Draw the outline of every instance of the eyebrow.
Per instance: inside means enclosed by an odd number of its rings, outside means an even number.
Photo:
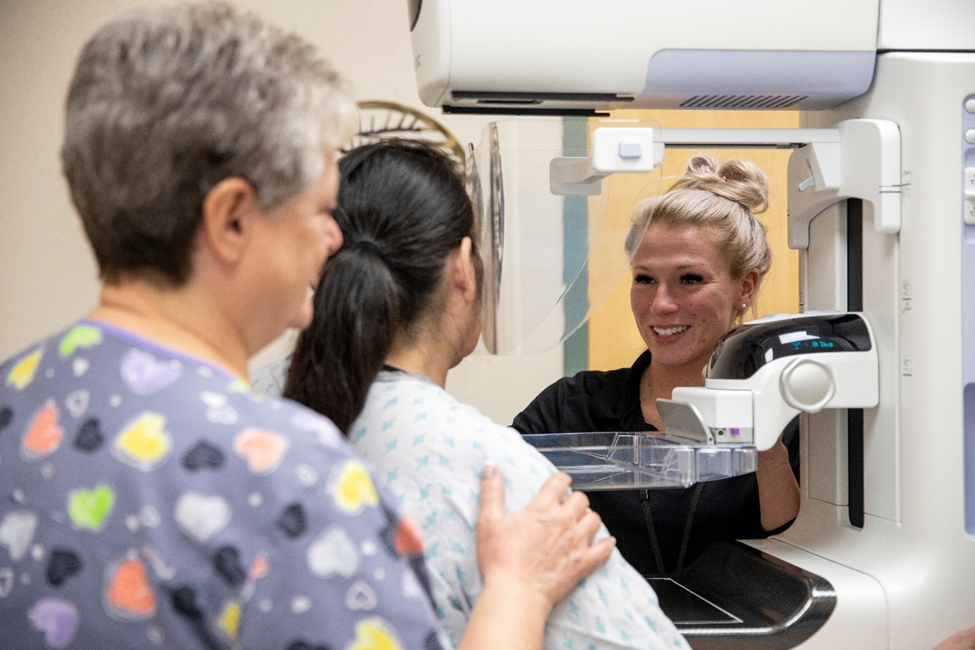
[[[707,263],[701,262],[682,264],[677,266],[672,269],[678,272],[697,271],[703,270]],[[644,270],[650,272],[650,267],[643,265],[636,265],[631,268],[635,271]]]

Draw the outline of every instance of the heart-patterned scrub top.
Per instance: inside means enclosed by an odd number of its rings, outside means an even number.
[[[422,544],[416,529],[398,511],[329,420],[293,402],[260,396],[221,369],[100,323],[83,321],[0,364],[0,649],[66,648],[307,650],[436,649],[447,643],[437,630],[422,562]]]

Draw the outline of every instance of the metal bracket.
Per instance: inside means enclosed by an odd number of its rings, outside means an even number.
[[[865,218],[872,213],[875,229],[884,233],[898,233],[901,227],[901,189],[907,185],[901,181],[900,133],[897,124],[889,120],[855,119],[838,123],[835,127],[839,137],[837,142],[811,143],[794,151],[788,163],[788,244],[791,249],[807,249],[809,244],[809,224],[815,217],[832,204],[851,198],[862,199],[865,203]]]
[[[854,119],[841,122],[829,129],[654,129],[646,127],[601,127],[592,132],[592,157],[566,157],[553,159],[550,164],[550,190],[557,195],[596,195],[600,193],[602,179],[615,172],[649,172],[663,161],[664,147],[794,148],[788,167],[788,244],[793,249],[809,248],[809,222],[827,207],[842,200],[858,198],[865,202],[865,217],[872,215],[877,232],[898,233],[901,226],[901,190],[909,184],[901,181],[900,133],[897,124],[888,120]]]
[[[601,127],[593,130],[591,142],[591,157],[557,157],[550,162],[550,191],[555,195],[597,195],[601,193],[601,180],[612,173],[643,173],[650,172],[663,161],[664,145],[655,135],[655,129],[648,127]]]

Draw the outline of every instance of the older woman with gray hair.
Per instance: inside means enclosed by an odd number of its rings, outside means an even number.
[[[353,132],[355,107],[342,80],[308,43],[223,5],[206,3],[130,14],[101,28],[82,50],[68,96],[63,166],[103,283],[98,303],[85,317],[0,364],[0,623],[4,648],[58,648],[438,648],[442,642],[429,601],[420,536],[373,481],[330,421],[292,402],[262,398],[248,390],[247,360],[290,326],[304,328],[313,316],[308,291],[343,238],[331,215],[339,185],[334,151]],[[460,647],[538,648],[547,612],[576,582],[608,557],[613,542],[589,545],[599,523],[583,496],[564,500],[569,478],[557,475],[528,508],[504,517],[499,472],[487,468],[478,531],[481,565],[490,592]]]

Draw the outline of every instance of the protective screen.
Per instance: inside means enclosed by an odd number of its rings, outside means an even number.
[[[553,189],[553,159],[587,158],[591,133],[598,127],[659,126],[651,122],[602,118],[548,117],[494,121],[484,128],[480,145],[470,147],[466,161],[467,182],[480,223],[480,251],[484,264],[482,338],[486,349],[493,354],[537,353],[557,346],[581,326],[629,270],[629,258],[623,245],[631,228],[631,214],[636,203],[660,195],[661,169],[640,173],[614,173],[601,178],[599,174],[575,187]]]

